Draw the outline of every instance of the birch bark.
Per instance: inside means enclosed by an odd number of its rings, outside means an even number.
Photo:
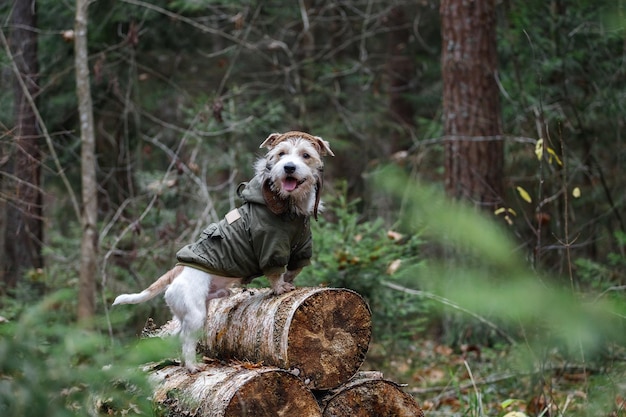
[[[97,188],[94,126],[90,84],[90,78],[87,41],[89,0],[76,0],[75,31],[75,59],[76,81],[81,138],[81,165],[82,205],[81,222],[82,228],[80,276],[79,281],[78,308],[77,314],[79,320],[87,320],[93,316],[95,309],[95,285],[96,279],[98,246],[97,241]]]

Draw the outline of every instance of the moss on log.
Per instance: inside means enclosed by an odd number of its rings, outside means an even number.
[[[272,295],[269,290],[244,290],[235,292],[232,296],[209,301],[205,336],[201,348],[208,357],[236,359],[258,362],[288,370],[299,377],[311,389],[331,389],[344,383],[356,373],[364,361],[371,336],[371,314],[369,308],[360,295],[351,290],[330,288],[303,288],[278,296]]]
[[[320,408],[314,397],[301,380],[288,372],[277,368],[247,366],[239,364],[235,366],[206,365],[202,371],[195,374],[189,374],[185,368],[178,366],[170,366],[160,369],[150,370],[150,378],[155,384],[154,397],[158,413],[172,417],[241,417],[250,416],[259,417],[284,415],[285,416],[321,416]]]
[[[320,396],[320,401],[323,411],[323,417],[424,417],[423,411],[413,397],[403,391],[396,383],[383,379],[379,372],[363,372],[358,374],[345,384],[338,388]]]

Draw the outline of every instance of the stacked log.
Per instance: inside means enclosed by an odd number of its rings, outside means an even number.
[[[316,399],[300,379],[288,372],[277,368],[211,365],[195,375],[189,375],[185,367],[171,366],[151,371],[151,378],[155,385],[154,399],[165,416],[172,417],[212,416],[221,417],[261,416],[306,416],[317,417],[322,415]]]
[[[202,348],[204,354],[209,357],[245,359],[252,362],[259,362],[289,370],[300,377],[310,389],[326,390],[336,387],[354,375],[365,359],[371,337],[371,314],[366,303],[356,292],[344,289],[322,288],[303,288],[278,296],[271,295],[270,290],[251,290],[238,292],[229,297],[209,303],[206,327],[206,339]]]
[[[360,295],[351,290],[330,288],[303,288],[278,296],[272,295],[269,290],[239,290],[229,297],[209,301],[205,332],[199,344],[199,351],[210,358],[218,358],[223,364],[206,364],[202,372],[190,376],[181,366],[171,366],[152,371],[151,376],[156,385],[155,401],[168,409],[168,416],[243,416],[247,415],[262,416],[288,415],[315,416],[423,416],[420,406],[397,385],[372,374],[356,374],[365,359],[371,336],[371,314],[369,308]],[[161,336],[176,332],[176,322],[171,322],[154,334]]]
[[[399,385],[391,381],[383,379],[382,374],[378,372],[360,372],[345,384],[322,395],[319,401],[323,409],[323,417],[424,417],[423,411],[413,397],[403,391]]]

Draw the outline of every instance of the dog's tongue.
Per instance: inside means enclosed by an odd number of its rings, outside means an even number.
[[[296,189],[297,187],[297,180],[293,178],[287,178],[283,180],[283,189],[286,191],[292,191]]]

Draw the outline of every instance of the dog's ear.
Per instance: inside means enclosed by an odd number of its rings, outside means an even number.
[[[319,209],[321,192],[323,187],[323,173],[321,170],[319,175],[318,180],[315,186],[315,199],[313,211],[313,215],[315,220],[318,221],[318,211]]]
[[[267,148],[271,150],[277,144],[276,141],[280,138],[282,134],[280,133],[271,133],[259,147],[260,148]]]
[[[318,149],[319,152],[321,156],[327,156],[325,155],[335,156],[333,152],[330,148],[329,142],[322,139],[321,137],[317,136],[313,136],[317,145]]]

